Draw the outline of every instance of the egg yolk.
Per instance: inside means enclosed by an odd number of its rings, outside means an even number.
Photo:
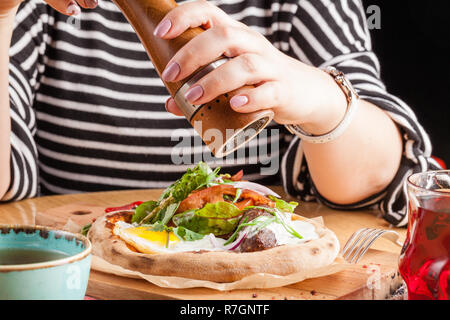
[[[130,228],[122,231],[130,236],[134,236],[145,239],[149,241],[159,243],[160,245],[165,246],[167,242],[167,232],[165,231],[153,231],[148,229],[150,228],[146,227],[138,227],[134,228]],[[179,242],[179,238],[172,232],[170,232],[169,235],[169,243]]]

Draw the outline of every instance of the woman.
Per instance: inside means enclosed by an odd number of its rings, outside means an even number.
[[[163,18],[154,35],[166,39],[175,38],[189,27],[202,26],[208,30],[190,42],[175,55],[162,74],[165,81],[176,81],[187,77],[199,66],[206,65],[224,53],[232,59],[191,86],[186,96],[191,103],[200,104],[246,84],[255,84],[256,88],[244,91],[230,100],[231,107],[240,113],[269,108],[274,111],[278,129],[286,124],[295,125],[312,136],[322,136],[340,126],[348,111],[346,96],[332,76],[323,71],[324,67],[333,66],[346,75],[360,96],[355,114],[343,134],[326,143],[316,144],[283,131],[270,137],[272,145],[279,144],[280,150],[272,152],[272,157],[281,157],[281,178],[287,193],[305,200],[317,199],[335,208],[358,208],[378,204],[393,225],[406,225],[405,198],[402,182],[410,172],[437,168],[430,158],[431,147],[427,136],[409,107],[388,93],[380,79],[378,60],[371,50],[371,43],[361,2],[357,0],[288,1],[216,0],[183,3]],[[168,94],[132,29],[118,9],[110,0],[45,0],[50,6],[38,0],[5,0],[0,4],[0,93],[0,200],[9,201],[46,194],[134,188],[164,187],[179,176],[189,165],[174,165],[170,156],[177,142],[170,138],[175,128],[190,128],[185,119],[176,117],[181,112]],[[260,176],[260,165],[252,164],[247,154],[226,171],[231,172],[243,168],[249,179],[275,184],[277,176],[266,177]],[[191,128],[188,135],[195,136]]]

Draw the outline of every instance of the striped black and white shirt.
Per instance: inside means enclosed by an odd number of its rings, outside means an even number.
[[[166,112],[163,104],[169,96],[132,28],[118,9],[110,0],[99,1],[99,7],[94,10],[84,10],[77,20],[58,13],[40,0],[31,0],[23,2],[17,14],[10,52],[10,97],[12,130],[11,139],[11,182],[9,190],[1,201],[11,201],[48,194],[60,194],[134,188],[163,188],[179,177],[192,163],[177,164],[173,160],[173,154],[183,149],[194,163],[209,152],[203,146],[185,150],[180,145],[180,138],[198,142],[199,138],[187,121]],[[387,220],[395,225],[406,225],[404,179],[410,173],[438,167],[430,157],[431,147],[429,139],[411,109],[399,99],[389,94],[380,78],[380,65],[373,51],[363,7],[360,0],[216,0],[211,1],[230,15],[266,36],[279,50],[306,63],[319,67],[332,65],[346,74],[362,98],[375,104],[387,112],[402,131],[404,139],[404,156],[398,173],[391,185],[381,193],[354,205],[340,206],[327,202],[315,189],[303,157],[300,141],[274,123],[267,137],[254,140],[231,164],[221,160],[209,159],[210,166],[224,166],[223,171],[233,173],[243,168],[247,179],[269,184],[282,183],[288,193],[302,200],[319,200],[332,207],[348,209],[378,205]],[[280,173],[264,176],[259,169],[270,162],[280,164]],[[249,152],[255,147],[259,150],[269,149],[267,155]],[[178,132],[178,138],[174,139],[174,132]]]

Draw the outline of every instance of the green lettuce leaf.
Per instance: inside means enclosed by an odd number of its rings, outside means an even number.
[[[293,213],[295,209],[298,205],[298,203],[293,201],[291,202],[287,202],[279,198],[269,195],[268,197],[273,201],[275,202],[275,204],[276,208],[282,212],[288,212]]]
[[[175,225],[184,227],[197,233],[205,235],[211,233],[217,236],[224,235],[233,232],[238,224],[241,216],[242,216],[242,211],[233,204],[225,202],[218,202],[213,204],[209,203],[200,209],[190,210],[180,214],[175,215],[173,218]]]
[[[147,201],[138,206],[135,210],[135,212],[132,218],[132,222],[140,223],[145,217],[149,214],[158,206],[158,202],[156,201]]]
[[[178,226],[180,227],[173,228],[172,231],[181,239],[185,241],[194,241],[202,239],[205,235],[197,233],[185,228],[186,227]]]

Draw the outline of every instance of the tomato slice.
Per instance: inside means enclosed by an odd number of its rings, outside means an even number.
[[[136,209],[139,205],[143,203],[143,201],[137,201],[123,206],[115,207],[110,207],[105,209],[105,213],[106,213],[123,210],[131,210]]]
[[[215,203],[220,201],[224,201],[223,195],[228,195],[234,197],[236,196],[237,189],[236,189],[231,185],[225,184],[214,186],[193,192],[185,199],[181,202],[178,208],[177,213],[184,212],[188,210],[197,209],[203,208],[207,203]],[[271,200],[266,197],[251,190],[243,189],[240,198],[242,199],[241,202],[245,202],[247,200],[252,200],[253,205],[267,205],[274,208],[275,203]]]
[[[243,177],[243,170],[241,170],[238,172],[229,179],[232,181],[241,181]]]

